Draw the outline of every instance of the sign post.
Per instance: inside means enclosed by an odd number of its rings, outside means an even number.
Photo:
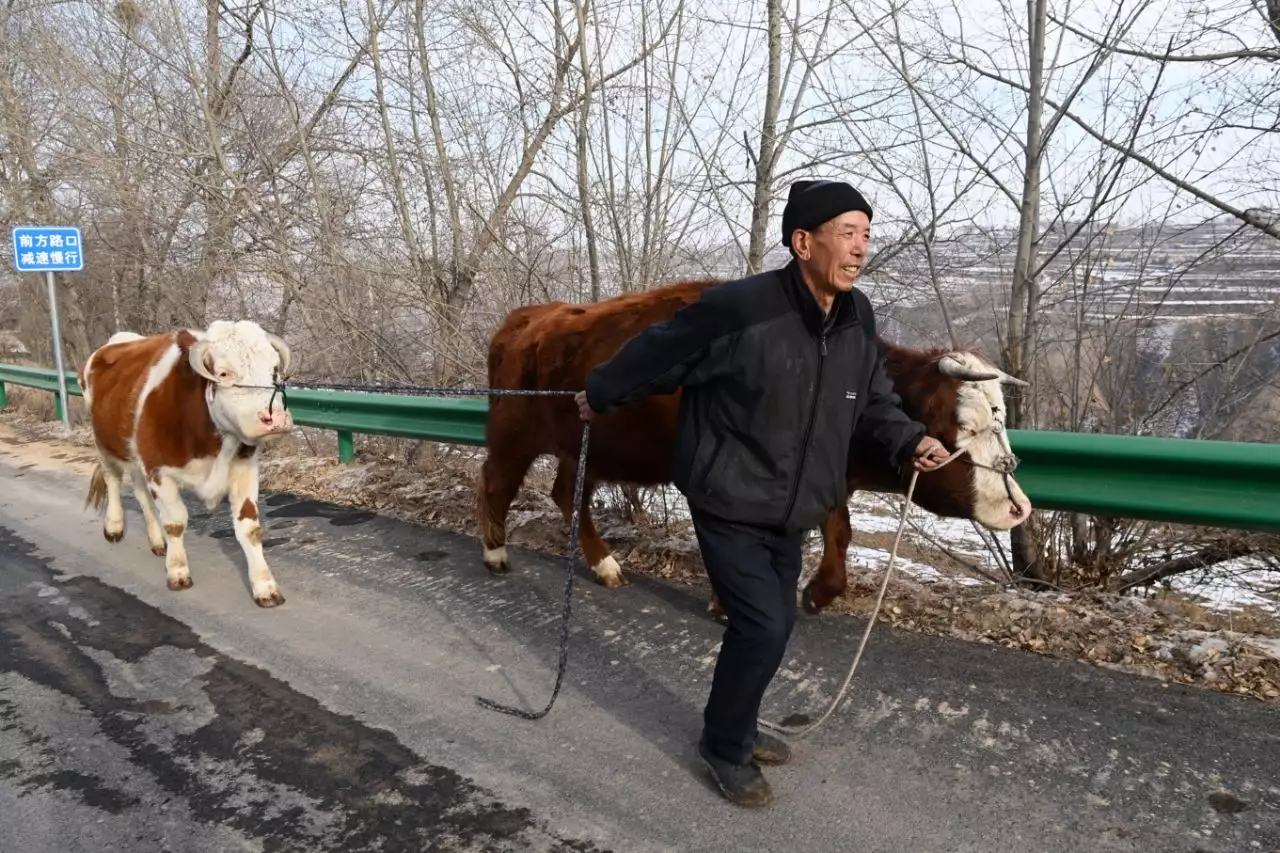
[[[14,263],[18,272],[45,272],[50,309],[56,370],[59,384],[59,405],[64,428],[69,432],[71,428],[69,405],[64,364],[55,274],[60,271],[81,271],[84,265],[82,236],[79,228],[51,226],[16,226],[13,230]]]

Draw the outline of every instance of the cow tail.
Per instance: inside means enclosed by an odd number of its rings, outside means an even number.
[[[90,484],[84,508],[92,507],[95,511],[101,509],[107,499],[107,486],[102,462],[96,463],[91,476]]]

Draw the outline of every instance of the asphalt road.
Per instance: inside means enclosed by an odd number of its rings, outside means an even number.
[[[476,695],[541,708],[554,675],[563,564],[516,550],[517,571],[503,580],[487,576],[475,540],[281,494],[264,499],[267,555],[288,602],[269,612],[253,605],[228,516],[193,506],[188,542],[194,588],[180,593],[166,589],[162,559],[151,555],[131,495],[125,541],[109,546],[84,504],[86,478],[26,461],[0,443],[0,852],[237,850],[878,851],[981,853],[1280,851],[1280,712],[1255,702],[1013,651],[876,629],[850,699],[824,727],[797,745],[794,765],[768,771],[780,798],[769,812],[742,811],[721,800],[695,761],[694,745],[720,627],[704,615],[702,594],[636,575],[622,591],[603,590],[579,574],[567,685],[550,717],[531,723],[478,708]],[[802,619],[765,711],[772,720],[825,707],[855,647],[860,621],[832,615]]]

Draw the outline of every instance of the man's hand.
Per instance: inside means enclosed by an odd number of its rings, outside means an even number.
[[[927,471],[935,469],[946,459],[951,455],[938,440],[930,436],[926,436],[920,441],[914,452],[915,458],[914,467],[920,471]]]
[[[597,413],[591,408],[585,391],[579,391],[574,398],[579,411],[580,417],[583,421],[590,421],[594,419]]]

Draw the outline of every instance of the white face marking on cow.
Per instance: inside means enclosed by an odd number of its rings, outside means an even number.
[[[967,448],[968,455],[980,466],[996,466],[1013,453],[1005,433],[1006,406],[1001,381],[997,379],[962,382],[959,389],[956,412],[958,448]],[[1025,520],[1031,509],[1030,502],[1013,477],[1007,477],[986,467],[973,467],[974,519],[986,527],[997,530],[1011,529]],[[993,373],[999,371],[971,353],[956,353],[951,356],[976,373]],[[1021,509],[1019,515],[1011,512],[1013,502]]]
[[[190,354],[192,368],[215,383],[205,391],[211,417],[220,431],[250,445],[290,432],[294,423],[274,385],[287,374],[291,357],[285,344],[251,321],[215,321],[199,337]]]

